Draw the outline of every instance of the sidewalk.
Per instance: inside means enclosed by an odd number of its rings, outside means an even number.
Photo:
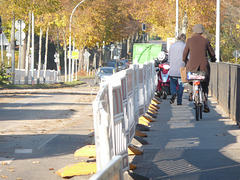
[[[167,100],[162,100],[156,121],[151,123],[150,131],[143,132],[149,136],[144,139],[148,141],[148,144],[141,147],[144,149],[143,155],[136,155],[131,162],[138,167],[132,172],[154,180],[157,179],[189,179],[193,180],[198,179],[205,179],[209,180],[222,179],[240,179],[240,158],[239,154],[240,146],[239,142],[240,130],[236,123],[231,120],[212,97],[209,97],[210,113],[203,113],[203,119],[196,121],[192,102],[188,102],[188,94],[184,92],[183,99],[183,105],[179,106],[175,103],[171,105],[169,102],[170,100],[170,95]]]

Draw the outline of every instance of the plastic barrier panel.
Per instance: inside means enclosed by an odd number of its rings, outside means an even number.
[[[120,156],[115,156],[107,166],[103,169],[92,176],[89,180],[123,180],[122,165],[122,157]]]
[[[14,84],[25,84],[25,78],[29,79],[28,80],[28,84],[32,84],[32,71],[30,70],[28,71],[28,75],[29,76],[25,77],[25,70],[23,69],[15,69],[15,77]],[[52,84],[57,82],[57,76],[58,72],[54,70],[47,70],[46,72],[46,76],[45,83],[48,84]],[[34,74],[34,84],[38,83],[37,82],[37,76],[38,70],[34,69],[33,76]],[[40,72],[40,83],[43,83],[43,75],[44,71],[42,69]],[[11,73],[11,71],[9,70],[7,70],[7,73]]]
[[[104,172],[103,179],[111,179],[116,177],[118,179],[122,177],[123,172],[129,169],[128,146],[132,140],[135,134],[135,130],[139,119],[139,115],[143,115],[146,111],[151,101],[151,97],[153,97],[155,92],[155,77],[156,79],[154,63],[148,63],[139,66],[136,63],[126,70],[121,71],[113,75],[105,82],[100,84],[100,89],[93,104],[94,128],[97,165],[98,171]],[[115,166],[115,163],[112,164],[112,159],[119,154],[122,158],[121,163],[122,171],[112,172],[111,166]],[[106,166],[110,168],[110,170],[106,170]]]
[[[110,115],[109,100],[108,85],[106,84],[100,88],[99,92],[96,97],[95,101],[93,103],[94,125],[94,135],[95,139],[96,153],[97,169],[100,170],[104,168],[110,161],[114,154],[113,149],[113,138],[111,126],[110,127],[111,122]]]
[[[151,75],[152,77],[151,69],[151,65],[152,64],[148,63],[148,75],[149,87],[148,85],[149,89],[149,93],[148,96],[149,94],[148,99],[148,104],[149,106],[151,101],[152,95],[152,87],[151,89],[152,85],[153,82],[152,81]]]
[[[150,76],[151,78],[150,74],[149,63],[147,65],[147,75],[146,79],[147,77],[146,83],[147,91],[147,95],[146,106],[148,107],[150,105],[151,99],[151,81]]]
[[[113,133],[114,137],[113,141],[114,151],[114,155],[122,155],[123,157],[123,169],[125,170],[129,169],[128,152],[127,142],[126,135],[125,125],[123,109],[123,100],[122,91],[119,74],[114,74],[111,78],[111,84],[109,84],[109,89],[110,105],[111,123],[113,127]]]
[[[135,125],[139,124],[138,123],[139,117],[139,106],[138,108],[139,102],[139,66],[138,64],[134,64],[133,66],[134,72],[134,79],[133,77],[134,81],[133,80],[134,88],[133,86],[134,90],[134,117]]]
[[[147,80],[148,82],[148,67],[146,63],[145,63],[143,67],[144,73],[144,97],[145,101],[144,102],[146,112],[147,110],[149,105],[148,104],[149,100],[148,102],[148,91],[149,89],[147,85],[148,85]]]
[[[145,100],[144,96],[145,98],[144,94],[145,96],[144,80],[144,71],[142,63],[140,66],[139,64],[139,116],[143,116],[145,113]]]
[[[151,99],[154,98],[156,88],[155,84],[157,79],[156,74],[155,66],[155,62],[154,61],[150,61],[149,64],[150,68],[149,66],[150,71],[150,75],[151,87],[150,85],[151,89],[151,97],[150,101],[151,103]]]
[[[128,97],[127,86],[127,72],[128,71],[124,70],[120,72],[119,71],[120,77],[120,81],[122,90],[123,104],[123,111],[124,115],[125,129],[126,133],[127,147],[130,143],[130,134],[129,130],[130,128],[129,123],[130,115],[128,103],[129,103]]]
[[[129,143],[132,140],[135,134],[135,129],[134,112],[134,97],[133,80],[134,74],[133,74],[134,72],[132,68],[130,68],[126,70],[127,76],[127,88],[128,104],[128,111],[129,127]]]

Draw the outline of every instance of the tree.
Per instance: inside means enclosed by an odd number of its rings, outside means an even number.
[[[222,4],[223,10],[221,16],[222,16],[221,21],[222,26],[221,27],[221,44],[220,42],[222,58],[223,61],[235,63],[235,59],[232,54],[234,50],[239,49],[240,49],[239,43],[240,41],[240,34],[239,36],[240,28],[240,2],[237,0],[223,0]]]
[[[72,18],[72,36],[75,41],[75,45],[77,49],[82,49],[85,47],[95,47],[97,43],[102,46],[104,41],[106,46],[111,43],[127,41],[129,45],[135,41],[133,37],[142,37],[141,24],[146,22],[147,26],[147,33],[158,36],[165,41],[167,37],[174,37],[175,33],[176,15],[176,0],[171,0],[167,1],[161,0],[86,0],[75,11]],[[79,3],[79,0],[43,0],[39,1],[33,0],[32,1],[26,0],[17,1],[13,0],[2,0],[0,3],[1,7],[0,12],[2,16],[4,31],[10,40],[13,13],[14,11],[16,19],[21,19],[28,23],[28,15],[29,11],[34,12],[35,18],[35,34],[41,37],[41,28],[43,32],[43,37],[53,42],[59,42],[60,46],[64,46],[64,65],[66,68],[67,60],[67,42],[69,42],[69,24],[70,16],[74,7]],[[195,24],[200,23],[205,25],[206,33],[211,42],[215,41],[216,0],[201,1],[197,0],[179,0],[179,33],[183,32],[190,36],[192,35],[192,29]],[[240,26],[239,17],[239,0],[221,0],[221,52],[223,59],[231,59],[233,50],[239,47],[239,30]],[[40,68],[41,58],[41,48],[39,50],[38,64]],[[35,43],[44,49],[48,44]],[[45,37],[48,27],[49,29],[49,37]],[[27,34],[29,23],[24,30]],[[131,47],[127,47],[127,51],[131,52]],[[50,57],[51,61],[53,57]]]

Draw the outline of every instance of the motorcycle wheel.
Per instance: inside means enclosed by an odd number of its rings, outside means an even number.
[[[161,93],[159,92],[157,92],[156,95],[158,98],[161,98]]]
[[[165,91],[163,91],[163,99],[166,99],[167,97],[167,92]]]
[[[171,87],[166,87],[167,94],[170,95],[171,95],[170,88]]]

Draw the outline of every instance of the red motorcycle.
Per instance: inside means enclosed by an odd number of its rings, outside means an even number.
[[[164,57],[163,52],[160,57],[161,58],[158,58],[156,63],[158,68],[157,67],[158,75],[158,82],[156,92],[158,97],[161,98],[166,99],[168,94],[169,96],[170,94],[170,79],[169,72],[170,66],[167,62],[167,59],[166,54]]]

